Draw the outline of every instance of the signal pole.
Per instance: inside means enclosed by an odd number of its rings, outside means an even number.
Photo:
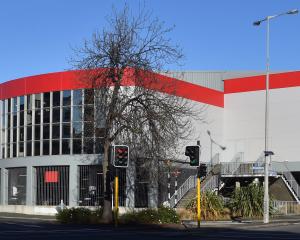
[[[198,170],[197,175],[197,222],[198,228],[200,228],[201,214],[201,189],[200,172],[200,160],[199,162],[199,166],[197,170]],[[200,141],[197,141],[197,145],[199,146],[200,149],[201,144],[200,146]]]

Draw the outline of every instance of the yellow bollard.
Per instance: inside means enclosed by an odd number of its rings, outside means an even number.
[[[115,214],[115,225],[117,228],[118,224],[118,204],[119,206],[118,197],[118,193],[119,195],[118,190],[119,190],[118,187],[119,189],[118,180],[118,176],[115,176],[115,206],[114,210]]]
[[[197,214],[198,228],[200,228],[201,214],[201,208],[200,204],[201,198],[200,183],[201,185],[200,180],[200,178],[197,178]]]

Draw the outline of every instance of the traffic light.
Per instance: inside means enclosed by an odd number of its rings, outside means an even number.
[[[190,159],[190,166],[199,166],[200,152],[200,146],[198,145],[194,146],[186,146],[185,153],[185,155],[189,157]]]
[[[198,175],[200,175],[197,177],[201,177],[199,178],[204,177],[207,175],[207,165],[205,164],[200,164]]]
[[[125,145],[117,145],[113,146],[113,165],[116,167],[124,167],[124,168],[128,167],[129,157],[129,147]]]

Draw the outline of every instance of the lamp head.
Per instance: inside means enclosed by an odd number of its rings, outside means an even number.
[[[298,9],[294,9],[289,11],[285,14],[298,14],[299,10]]]
[[[261,21],[256,21],[252,24],[255,26],[259,26],[261,23]]]

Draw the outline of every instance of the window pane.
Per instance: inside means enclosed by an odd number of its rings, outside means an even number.
[[[33,97],[32,95],[27,95],[27,110],[32,110],[32,105],[33,99],[32,101]]]
[[[13,142],[16,142],[17,138],[17,128],[13,128]]]
[[[96,138],[95,145],[95,150],[97,154],[105,153],[104,152],[104,143],[103,138]]]
[[[39,109],[37,110],[35,110],[35,124],[40,124],[41,122],[41,110]]]
[[[44,140],[43,143],[43,155],[49,155],[49,140]]]
[[[63,139],[62,142],[62,154],[70,154],[70,139]]]
[[[94,121],[94,107],[90,106],[85,106],[84,111],[84,121]]]
[[[8,101],[8,113],[11,112],[11,99],[8,99],[7,103]]]
[[[63,138],[70,138],[70,124],[63,124],[63,130],[62,128],[63,133],[61,134],[63,134]]]
[[[31,156],[32,154],[32,150],[31,152],[32,148],[31,142],[27,142],[26,145],[27,156]]]
[[[96,128],[95,131],[95,136],[99,138],[100,137],[104,137],[105,133],[105,128]]]
[[[73,93],[73,105],[82,105],[82,90],[74,90]]]
[[[21,127],[20,130],[19,134],[21,135],[19,135],[20,141],[24,141],[24,127]]]
[[[44,97],[43,102],[44,100],[43,104],[44,109],[45,108],[50,107],[50,93],[48,92],[46,93],[44,93]]]
[[[35,140],[40,140],[40,125],[36,125],[35,128]]]
[[[59,140],[53,140],[52,143],[52,155],[58,155],[59,153]]]
[[[17,110],[17,98],[13,98],[13,112],[15,112],[16,114]]]
[[[52,120],[55,124],[55,122],[60,122],[60,108],[53,108],[52,116]]]
[[[70,107],[64,107],[63,110],[63,122],[70,122],[70,119],[71,111]]]
[[[58,90],[57,92],[53,92],[53,106],[60,106],[60,93]]]
[[[35,94],[35,108],[37,109],[41,108],[41,94]]]
[[[13,157],[16,157],[17,153],[16,155],[17,149],[16,143],[13,143]]]
[[[82,107],[80,106],[77,106],[73,107],[73,121],[82,121]]]
[[[43,113],[43,122],[46,123],[50,123],[50,109],[48,108],[44,108]]]
[[[63,91],[63,106],[67,106],[71,105],[71,91]]]
[[[94,90],[92,89],[84,89],[84,102],[85,106],[87,104],[94,104]]]
[[[24,126],[24,111],[23,111],[21,112],[20,113],[20,126]]]
[[[21,96],[20,99],[20,111],[23,111],[24,109],[24,96]]]
[[[19,145],[19,156],[22,156],[23,158],[24,154],[24,142],[20,142]]]
[[[84,136],[86,137],[90,137],[94,136],[94,129],[93,125],[94,127],[93,123],[85,122],[84,125]]]
[[[52,127],[52,138],[54,139],[58,139],[60,135],[60,129],[59,124],[53,124]]]
[[[84,153],[87,154],[93,154],[93,146],[94,142],[92,138],[85,138],[84,141],[84,146],[83,144],[84,148]]]
[[[27,110],[27,115],[26,113],[27,119],[27,125],[32,125],[32,110]]]
[[[34,142],[35,146],[33,147],[35,147],[34,152],[34,156],[40,156],[40,141],[36,141]]]
[[[74,122],[73,125],[73,138],[81,138],[82,136],[82,122]]]
[[[13,127],[16,127],[17,125],[17,113],[13,113]]]
[[[30,126],[28,127],[27,128],[27,140],[31,141],[32,139],[32,127]]]
[[[49,139],[50,137],[50,128],[49,124],[47,124],[43,126],[43,139]]]
[[[82,144],[81,139],[73,139],[73,154],[81,154],[81,152]]]

